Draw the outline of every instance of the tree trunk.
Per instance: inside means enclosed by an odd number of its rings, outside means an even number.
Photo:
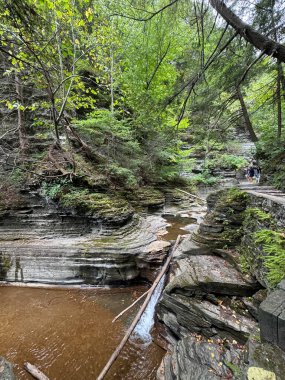
[[[256,135],[251,122],[249,116],[244,100],[242,93],[239,86],[237,86],[236,90],[238,99],[240,103],[243,117],[244,119],[246,129],[249,133],[252,142],[257,142],[258,140],[257,136]]]
[[[17,111],[18,115],[18,131],[19,139],[20,151],[23,153],[27,153],[29,146],[25,125],[24,115],[24,111],[22,108],[24,103],[23,94],[23,89],[21,81],[19,74],[15,71],[15,86],[18,105]]]
[[[210,0],[210,3],[215,10],[223,17],[226,22],[230,25],[247,41],[255,47],[263,52],[268,55],[277,58],[280,62],[285,62],[285,46],[271,39],[255,30],[249,25],[245,23],[233,12],[226,6],[223,0]]]
[[[276,93],[278,121],[277,130],[277,140],[280,140],[282,131],[282,113],[281,94],[281,84],[282,70],[281,63],[279,60],[277,63],[277,89]]]
[[[281,79],[282,89],[282,94],[285,102],[285,78],[283,70],[282,64],[280,64]]]
[[[57,112],[55,104],[55,100],[53,96],[51,99],[50,97],[51,105],[51,114],[54,126],[55,133],[56,137],[56,142],[59,146],[60,144],[60,140],[58,128],[58,123]]]

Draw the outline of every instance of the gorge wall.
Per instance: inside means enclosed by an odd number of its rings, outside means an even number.
[[[148,215],[141,217],[130,210],[109,215],[103,219],[96,215],[88,213],[81,213],[72,208],[64,208],[40,195],[38,191],[22,191],[22,203],[14,208],[2,209],[0,215],[0,239],[1,243],[0,258],[0,280],[11,282],[36,282],[56,284],[80,284],[101,285],[127,283],[134,280],[152,278],[168,250],[170,243],[165,241],[157,241],[157,233],[166,226],[166,222],[159,216]]]
[[[267,277],[268,273],[261,255],[262,245],[256,245],[255,232],[269,227],[265,214],[270,212],[271,228],[273,223],[278,229],[284,227],[284,206],[255,194],[248,194],[238,189],[230,189],[211,194],[207,199],[208,211],[198,230],[184,240],[175,253],[175,259],[168,284],[165,289],[158,310],[158,318],[166,328],[166,337],[171,347],[162,364],[157,377],[164,380],[184,379],[248,379],[254,367],[260,367],[261,371],[271,372],[270,378],[282,379],[285,367],[285,355],[278,347],[260,341],[259,324],[267,321],[262,316],[262,310],[266,309],[268,322],[268,307],[265,307],[267,294],[272,294]],[[283,319],[281,324],[275,321],[275,329],[282,327]],[[279,298],[280,304],[284,304],[285,299]],[[278,365],[271,363],[274,355],[275,360]],[[266,338],[261,327],[262,339]],[[270,326],[274,329],[274,319]],[[279,313],[283,315],[283,308]],[[279,317],[275,314],[275,320]]]

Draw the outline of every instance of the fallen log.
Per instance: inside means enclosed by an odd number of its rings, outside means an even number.
[[[144,302],[129,328],[128,329],[125,335],[116,349],[111,356],[109,360],[97,378],[97,380],[103,380],[110,368],[117,358],[130,336],[136,325],[140,319],[149,302],[154,291],[162,277],[165,273],[168,268],[174,252],[178,245],[181,237],[179,234],[175,243],[166,261],[151,287],[148,292],[147,296]]]
[[[27,362],[25,364],[24,362],[24,367],[35,379],[42,380],[49,380],[49,378],[44,374],[35,366]]]
[[[192,197],[202,201],[205,203],[206,203],[206,200],[195,195],[180,189],[176,188],[176,190],[186,194]]]
[[[143,297],[147,295],[150,289],[149,289],[138,298],[129,306],[117,315],[112,321],[112,323],[113,323],[126,312],[138,303]]]

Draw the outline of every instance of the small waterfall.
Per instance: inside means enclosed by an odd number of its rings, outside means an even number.
[[[147,345],[151,343],[152,342],[152,338],[150,332],[154,324],[154,318],[155,308],[163,289],[165,278],[165,274],[161,279],[156,288],[144,312],[134,330],[133,334],[133,338],[137,338],[143,341]]]

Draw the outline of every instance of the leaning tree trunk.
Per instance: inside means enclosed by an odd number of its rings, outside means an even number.
[[[244,119],[246,129],[249,133],[252,142],[257,142],[258,140],[257,136],[256,135],[251,122],[249,116],[244,100],[242,93],[239,86],[237,86],[236,91],[238,99],[240,103],[241,108],[243,117]]]
[[[268,55],[277,58],[280,62],[285,62],[285,46],[269,38],[265,35],[255,30],[249,25],[245,23],[229,8],[228,8],[223,0],[210,0],[210,3],[215,10],[223,17],[225,21],[235,29],[238,34],[255,47],[263,52]]]
[[[18,105],[18,131],[19,139],[20,151],[23,153],[27,153],[27,152],[29,148],[29,144],[25,125],[24,114],[23,106],[24,102],[23,93],[23,88],[21,80],[19,75],[16,70],[15,73],[15,86]]]
[[[281,63],[279,60],[277,63],[277,89],[276,93],[277,107],[278,123],[277,130],[277,140],[279,140],[281,139],[282,127],[282,113],[281,94],[281,86],[282,70]]]

